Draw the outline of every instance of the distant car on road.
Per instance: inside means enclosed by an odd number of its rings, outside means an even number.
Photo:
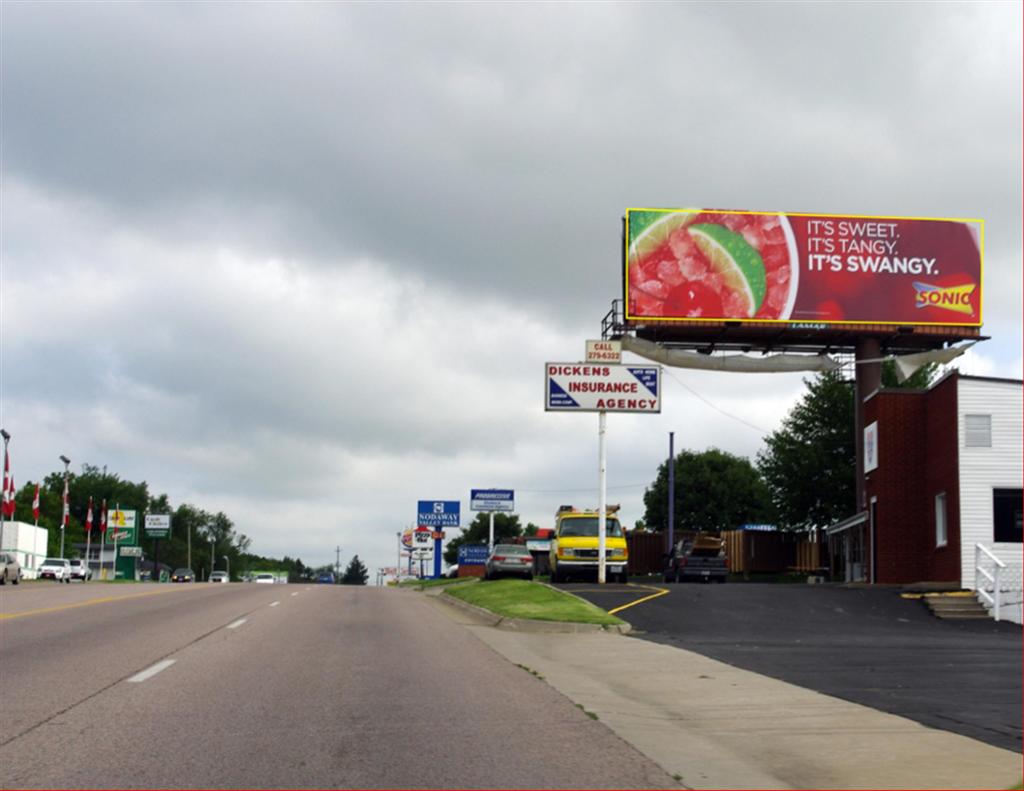
[[[80,559],[72,559],[69,561],[70,567],[70,579],[80,579],[84,582],[92,579],[92,570],[84,560]]]
[[[19,584],[21,577],[21,565],[12,553],[0,553],[0,585],[6,584],[9,581],[15,585]]]
[[[58,582],[65,582],[70,583],[71,568],[68,560],[60,558],[46,558],[39,568],[37,576],[41,579],[53,579]]]
[[[195,582],[195,573],[190,569],[180,568],[174,570],[171,577],[171,581],[175,583],[191,583]]]
[[[335,575],[331,572],[325,572],[327,573],[322,573],[317,577],[317,582],[321,584],[335,584]]]
[[[503,575],[512,575],[521,576],[528,580],[533,579],[533,564],[534,560],[532,554],[524,545],[504,544],[497,544],[485,562],[485,579],[491,580]]]
[[[263,573],[255,575],[255,583],[260,584],[275,584],[277,581],[275,575],[267,573]]]
[[[215,571],[210,575],[209,582],[212,583],[227,583],[230,581],[227,571]]]

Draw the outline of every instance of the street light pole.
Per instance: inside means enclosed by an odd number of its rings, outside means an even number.
[[[211,572],[210,576],[212,577],[213,572],[215,568],[215,539],[211,537],[210,539],[211,551]]]
[[[60,558],[65,558],[65,530],[68,519],[69,511],[69,503],[68,484],[70,459],[62,454],[59,459],[65,464],[64,481],[64,496],[61,526],[61,541]]]
[[[0,429],[0,436],[2,436],[3,446],[3,462],[6,466],[7,460],[7,453],[8,443],[11,437],[11,436],[5,429]],[[3,501],[3,508],[0,508],[0,546],[3,546],[3,527],[4,519],[7,503]],[[2,493],[6,496],[6,490]],[[6,467],[4,472],[6,475]],[[6,483],[6,478],[4,482]]]

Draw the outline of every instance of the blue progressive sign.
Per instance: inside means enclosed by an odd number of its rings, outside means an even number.
[[[420,500],[418,504],[417,524],[430,527],[456,527],[460,525],[460,501],[436,501]]]
[[[458,548],[458,561],[459,565],[484,565],[489,554],[487,545],[463,545]]]
[[[488,512],[493,511],[510,512],[514,511],[514,491],[497,489],[471,489],[471,510]]]

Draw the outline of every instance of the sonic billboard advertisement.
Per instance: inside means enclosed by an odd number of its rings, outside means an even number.
[[[693,209],[628,209],[626,214],[625,287],[626,319],[631,320],[705,321],[736,320],[825,324],[838,323],[975,326],[982,324],[982,276],[983,220],[871,217]]]

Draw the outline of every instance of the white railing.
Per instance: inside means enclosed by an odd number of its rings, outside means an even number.
[[[1001,595],[1000,575],[1006,565],[980,543],[975,543],[975,590],[982,602],[991,608],[995,621],[1000,621]],[[983,556],[992,570],[991,574],[983,565]]]

